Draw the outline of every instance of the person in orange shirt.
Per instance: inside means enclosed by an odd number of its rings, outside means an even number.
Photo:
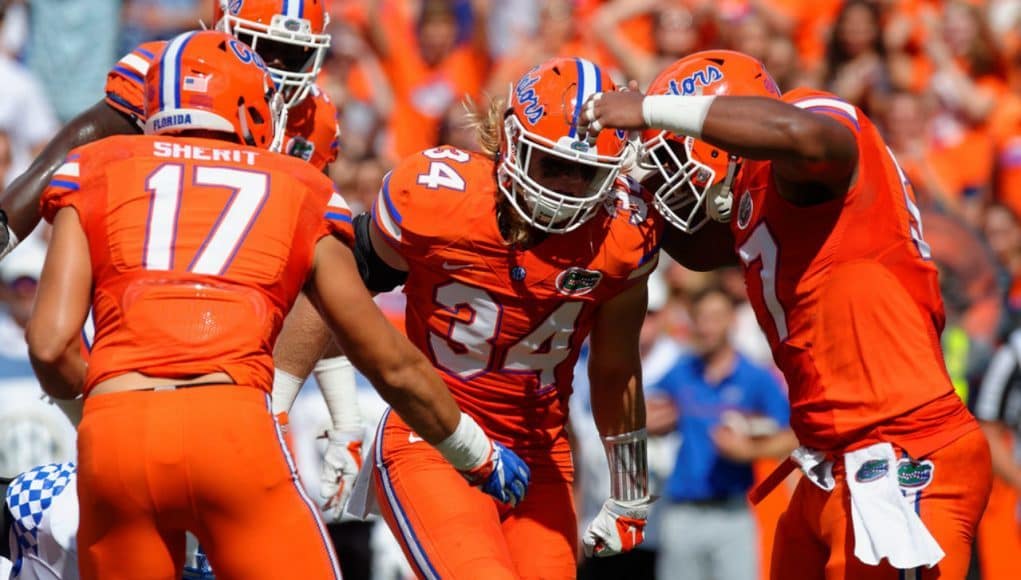
[[[57,398],[86,397],[79,433],[78,485],[81,507],[78,547],[81,578],[181,577],[186,530],[197,535],[218,575],[242,578],[339,578],[339,568],[316,508],[304,493],[270,405],[273,343],[299,291],[310,295],[351,357],[410,424],[474,484],[506,501],[520,501],[528,482],[528,470],[518,457],[487,437],[477,424],[461,412],[423,356],[387,323],[362,284],[338,284],[337,279],[356,279],[350,211],[327,178],[300,160],[267,151],[275,131],[274,100],[280,100],[265,64],[250,48],[223,32],[190,32],[171,40],[146,75],[145,136],[116,136],[72,150],[44,192],[40,211],[55,226],[27,336],[31,360],[45,392]],[[77,348],[77,337],[91,305],[96,322],[96,340],[87,367]]]
[[[399,17],[398,7],[380,0],[372,0],[368,6],[369,42],[380,58],[391,84],[395,100],[390,125],[393,156],[399,159],[420,150],[437,145],[440,122],[449,105],[466,95],[475,95],[481,87],[489,64],[486,30],[486,10],[477,11],[473,14],[476,24],[470,45],[457,45],[457,24],[452,5],[444,0],[423,0],[412,24]],[[473,7],[483,7],[484,2],[474,2]]]
[[[324,3],[318,0],[249,0],[242,3],[216,0],[214,14],[216,27],[247,43],[266,60],[271,75],[286,98],[278,123],[282,126],[276,148],[307,161],[322,172],[337,158],[339,128],[336,108],[314,84],[331,37],[324,32],[327,20]],[[296,367],[294,352],[304,350],[311,335],[330,336],[309,302],[300,296],[278,343],[273,404],[277,413],[286,413],[293,403],[301,384],[292,376],[309,374],[313,368],[332,419],[327,454],[331,459],[323,464],[319,498],[327,518],[338,519],[341,505],[360,464],[361,427],[354,394],[354,377],[348,361],[332,346],[326,357],[309,362],[309,371]],[[110,135],[138,133],[146,123],[145,110],[144,77],[167,42],[143,43],[122,57],[107,74],[104,99],[65,126],[24,174],[3,195],[0,224],[10,215],[10,228],[0,228],[0,241],[6,232],[8,249],[39,224],[39,198],[50,177],[71,149]]]
[[[945,321],[937,277],[912,189],[872,122],[857,108],[828,93],[800,88],[781,95],[762,63],[740,53],[708,50],[681,60],[661,73],[646,95],[635,92],[601,93],[590,98],[583,113],[586,134],[612,129],[646,130],[642,165],[650,170],[655,206],[674,227],[664,240],[664,250],[687,267],[706,270],[739,261],[743,265],[749,298],[789,386],[791,424],[802,446],[753,498],[759,498],[800,464],[805,474],[778,525],[771,565],[771,578],[881,579],[909,575],[960,580],[966,576],[976,528],[988,501],[992,479],[989,448],[974,418],[956,395],[946,370],[938,338]]]

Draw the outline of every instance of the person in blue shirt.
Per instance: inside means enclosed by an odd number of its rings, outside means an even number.
[[[735,317],[735,303],[723,289],[712,285],[694,294],[690,303],[692,349],[648,391],[649,435],[677,430],[682,440],[676,461],[656,509],[661,511],[661,537],[656,577],[691,580],[751,580],[759,578],[757,530],[745,497],[754,482],[751,462],[759,458],[785,456],[798,445],[789,425],[789,408],[785,393],[774,374],[752,363],[734,349],[729,336]]]

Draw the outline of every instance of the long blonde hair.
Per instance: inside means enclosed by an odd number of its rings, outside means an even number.
[[[501,147],[504,143],[504,120],[509,112],[505,98],[491,97],[483,110],[472,100],[467,97],[463,103],[467,113],[467,125],[475,131],[477,141],[483,152],[495,161],[500,161]],[[496,202],[497,218],[507,246],[517,246],[528,247],[544,237],[521,218],[502,194],[498,193]],[[495,174],[494,179],[500,179]]]
[[[467,114],[467,126],[475,131],[477,140],[483,152],[494,159],[499,157],[503,132],[503,122],[506,114],[507,104],[505,99],[497,97],[489,98],[485,108],[481,108],[469,96],[462,102]]]

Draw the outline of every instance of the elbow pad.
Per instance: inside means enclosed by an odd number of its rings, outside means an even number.
[[[405,283],[407,276],[407,272],[396,269],[387,264],[376,254],[371,241],[369,230],[371,226],[371,216],[367,213],[362,213],[353,219],[355,239],[354,246],[354,253],[360,275],[365,285],[370,291],[380,293],[389,291]]]

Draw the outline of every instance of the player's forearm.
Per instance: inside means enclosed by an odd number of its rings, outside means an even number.
[[[135,133],[139,129],[131,121],[101,100],[73,119],[60,130],[35,159],[28,169],[11,183],[0,196],[0,205],[7,214],[11,229],[19,239],[23,239],[33,231],[40,221],[39,204],[41,195],[54,173],[64,162],[69,152],[76,147],[113,135]]]
[[[620,501],[645,501],[648,497],[647,433],[645,427],[645,407],[639,374],[613,377],[611,372],[604,381],[598,380],[592,381],[591,390],[593,415],[604,446],[610,473],[610,497]]]
[[[389,330],[393,334],[391,356],[387,362],[369,367],[366,374],[381,396],[417,434],[431,444],[437,444],[452,434],[457,426],[461,414],[459,408],[449,393],[446,386],[426,359],[394,329]],[[359,363],[352,352],[352,362]],[[407,345],[400,345],[401,340]]]
[[[590,369],[591,401],[593,416],[599,433],[603,436],[615,435],[646,428],[645,406],[640,373],[606,371],[595,367]]]
[[[299,297],[284,323],[274,348],[274,367],[303,380],[310,375],[316,362],[321,358],[333,336],[328,327],[309,300],[303,296]]]
[[[77,338],[65,341],[61,348],[59,340],[45,339],[39,338],[39,334],[46,331],[33,332],[30,326],[28,336],[30,361],[44,392],[55,399],[73,399],[82,393],[86,371],[86,365],[80,354],[80,344]]]
[[[657,95],[646,97],[643,103],[643,116],[649,126],[695,137],[737,156],[750,159],[818,163],[841,161],[854,162],[857,156],[856,145],[853,135],[836,121],[771,98],[748,96],[693,96]]]

